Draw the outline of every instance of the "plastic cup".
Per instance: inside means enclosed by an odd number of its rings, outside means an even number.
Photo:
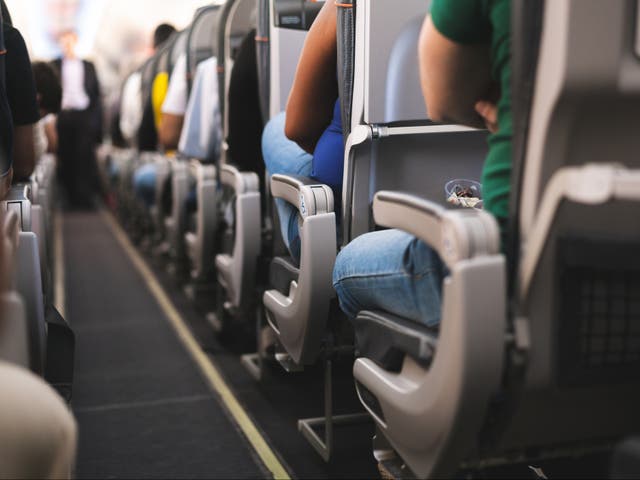
[[[450,204],[461,207],[472,208],[482,208],[482,184],[476,181],[465,179],[454,179],[446,183],[445,188],[446,201]],[[464,198],[469,198],[467,197],[454,198],[454,194],[458,195],[465,192],[469,192],[471,197],[480,199],[480,202],[474,205],[470,205],[465,202]]]

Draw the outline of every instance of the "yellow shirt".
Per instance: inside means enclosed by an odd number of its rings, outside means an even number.
[[[160,72],[155,76],[152,86],[152,105],[156,129],[159,130],[162,116],[162,112],[161,109],[168,91],[169,81],[169,76],[167,72]]]

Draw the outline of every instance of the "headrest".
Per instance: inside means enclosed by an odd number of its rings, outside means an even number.
[[[419,121],[428,119],[421,89],[418,60],[418,42],[423,19],[418,16],[408,24],[398,37],[391,52],[387,69],[387,77],[385,99],[384,123],[390,123],[402,121]]]
[[[308,0],[275,0],[274,6],[275,14],[275,25],[280,28],[300,30],[309,30],[318,13],[324,4],[324,2],[320,2]]]
[[[365,33],[356,37],[355,50],[361,53],[355,55],[356,82],[363,82],[365,96],[363,104],[364,122],[370,124],[380,124],[403,121],[421,122],[428,121],[419,82],[419,74],[417,50],[418,40],[421,25],[428,12],[430,2],[423,0],[378,0],[359,4],[356,10],[356,23],[358,29],[363,28]],[[355,116],[362,114],[355,110]],[[359,110],[359,106],[353,105]]]
[[[209,56],[216,53],[217,38],[216,34],[218,26],[218,22],[219,6],[212,5],[201,9],[197,12],[192,24],[189,39],[189,51],[193,52],[207,49],[211,52]]]

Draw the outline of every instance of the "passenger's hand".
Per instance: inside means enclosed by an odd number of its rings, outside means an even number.
[[[497,133],[498,129],[498,120],[497,105],[491,101],[485,100],[481,100],[475,103],[475,108],[476,112],[482,117],[488,130],[492,133]]]

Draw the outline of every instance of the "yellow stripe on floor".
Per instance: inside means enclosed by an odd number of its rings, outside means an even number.
[[[182,343],[200,369],[214,391],[218,393],[222,401],[266,467],[272,474],[275,479],[289,480],[290,476],[253,422],[247,414],[234,395],[217,368],[203,351],[170,299],[145,262],[115,219],[107,211],[102,211],[103,218],[135,267],[145,281],[150,291],[165,314],[166,318],[174,329]]]

